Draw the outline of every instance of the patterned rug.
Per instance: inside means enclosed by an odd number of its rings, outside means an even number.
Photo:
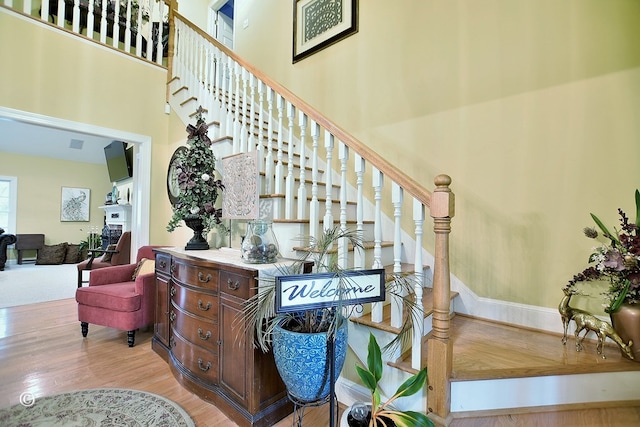
[[[81,426],[92,427],[140,426],[195,427],[194,423],[186,412],[177,404],[159,395],[141,391],[128,389],[116,389],[107,388],[83,390],[35,399],[20,399],[23,403],[4,409],[0,409],[0,426],[7,427],[37,427],[52,426],[77,427]]]

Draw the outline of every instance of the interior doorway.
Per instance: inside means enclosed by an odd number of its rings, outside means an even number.
[[[207,30],[209,34],[228,48],[233,50],[234,32],[234,0],[211,0],[208,9],[209,14]]]

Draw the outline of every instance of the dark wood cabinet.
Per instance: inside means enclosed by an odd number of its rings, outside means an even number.
[[[271,274],[275,272],[275,265],[242,264],[239,251],[229,249],[198,251],[162,248],[156,250],[156,281],[157,303],[153,349],[168,362],[176,378],[187,388],[218,407],[240,426],[271,426],[292,412],[293,408],[276,368],[271,353],[264,354],[248,341],[248,336],[240,317],[244,301],[254,295],[260,274]]]

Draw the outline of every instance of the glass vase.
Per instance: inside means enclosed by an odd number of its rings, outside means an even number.
[[[254,264],[273,263],[277,261],[279,254],[279,246],[272,228],[272,222],[263,220],[257,220],[253,221],[249,221],[247,225],[247,232],[242,242],[241,248],[242,258],[244,262]]]

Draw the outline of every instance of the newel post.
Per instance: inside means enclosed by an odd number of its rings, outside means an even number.
[[[170,0],[164,3],[169,7],[168,14],[169,31],[168,40],[168,44],[167,65],[168,71],[167,75],[166,96],[166,103],[168,104],[170,100],[170,87],[169,83],[174,76],[173,63],[173,58],[175,49],[175,45],[174,40],[176,39],[175,34],[175,25],[174,14],[178,9],[178,0]],[[162,25],[162,20],[159,24]]]
[[[435,243],[433,289],[433,302],[434,306],[432,335],[428,342],[427,364],[428,370],[428,382],[427,403],[428,411],[435,423],[442,425],[448,425],[450,421],[451,390],[450,381],[452,370],[452,343],[450,339],[450,280],[449,257],[449,235],[451,231],[451,219],[454,215],[454,194],[450,191],[451,178],[446,175],[438,175],[434,180],[436,187],[431,196],[430,214],[434,222]]]

